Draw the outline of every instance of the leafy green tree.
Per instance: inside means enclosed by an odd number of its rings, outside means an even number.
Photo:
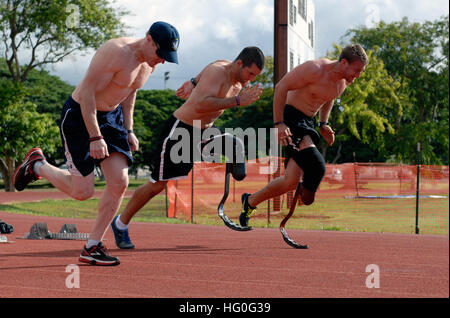
[[[0,100],[2,101],[0,107],[0,141],[1,145],[0,152],[0,171],[2,174],[6,191],[13,191],[12,176],[15,166],[14,158],[24,157],[29,145],[39,145],[46,151],[51,152],[55,152],[55,146],[59,140],[59,134],[58,129],[51,119],[51,116],[47,114],[41,114],[36,111],[36,105],[30,102],[24,102],[24,98],[27,93],[26,90],[21,83],[15,83],[5,79],[0,79]]]
[[[352,42],[360,42],[366,49],[374,50],[374,54],[384,61],[385,68],[392,77],[404,84],[398,89],[409,96],[413,106],[406,110],[396,124],[396,134],[385,140],[391,149],[393,161],[402,162],[415,162],[416,146],[419,141],[422,145],[422,162],[426,164],[448,164],[449,143],[448,139],[449,93],[448,79],[449,69],[449,18],[446,16],[432,22],[416,23],[409,22],[407,18],[388,24],[382,21],[372,29],[364,27],[350,30],[346,33]]]
[[[371,51],[367,51],[370,61],[360,78],[348,87],[341,98],[337,100],[330,117],[330,122],[336,133],[336,142],[332,149],[332,157],[326,156],[330,162],[338,162],[342,154],[342,148],[353,139],[352,146],[358,143],[369,146],[371,158],[365,158],[358,154],[358,161],[384,161],[389,157],[390,153],[385,141],[387,136],[394,136],[398,120],[411,105],[408,96],[403,93],[401,88],[403,84],[389,75],[382,60]],[[335,44],[334,51],[330,54],[329,59],[337,59],[342,48]],[[322,152],[325,156],[329,145],[322,141]],[[346,151],[345,162],[349,160],[349,151]]]
[[[55,122],[58,121],[61,113],[62,105],[70,94],[74,91],[75,87],[66,83],[56,76],[50,74],[45,70],[39,70],[35,69],[30,72],[26,80],[23,84],[30,89],[30,93],[25,97],[25,101],[31,102],[37,105],[37,111],[40,113],[49,113]]]
[[[255,79],[255,83],[259,83],[263,85],[265,87],[273,87],[274,85],[274,79],[273,81],[274,73],[274,58],[271,56],[266,56],[265,59],[265,63],[264,70]]]
[[[23,82],[32,69],[59,62],[72,53],[76,52],[85,51],[90,48],[97,48],[106,41],[123,33],[125,27],[119,18],[127,12],[112,8],[108,0],[61,0],[57,1],[39,0],[0,0],[0,48],[4,49],[4,54],[12,79],[17,82]],[[29,52],[29,57],[22,67],[21,62],[25,51]]]

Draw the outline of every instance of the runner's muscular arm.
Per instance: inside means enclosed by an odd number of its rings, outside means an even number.
[[[191,80],[187,80],[181,87],[178,88],[175,95],[181,99],[188,99],[192,92],[195,87]],[[201,77],[203,71],[193,78],[194,79],[196,83],[198,83]]]
[[[223,68],[213,65],[206,68],[203,72],[201,81],[198,83],[197,88],[193,91],[191,96],[194,98],[195,108],[198,113],[213,112],[219,111],[238,106],[247,106],[258,100],[262,92],[262,88],[259,84],[252,86],[248,85],[243,90],[241,84],[237,83],[232,87],[229,88],[228,94],[233,95],[229,97],[218,97],[218,96],[223,85],[229,85],[225,83],[228,75]]]
[[[200,113],[214,112],[237,106],[237,103],[235,97],[222,98],[218,97],[221,88],[226,78],[226,75],[223,69],[215,66],[210,65],[202,71],[202,80],[198,84],[196,88],[189,97],[195,100],[196,111]]]
[[[191,80],[187,80],[180,88],[178,88],[176,92],[176,96],[182,99],[186,99],[188,98],[195,87]],[[193,78],[197,84],[200,80],[204,71],[208,66],[218,62],[228,62],[225,60],[218,60],[216,61],[211,63],[206,66],[198,75]]]
[[[334,99],[332,100],[327,102],[320,108],[319,113],[319,121],[322,122],[328,122],[329,116],[333,107],[334,103]]]
[[[125,100],[121,102],[122,108],[123,110],[124,126],[126,130],[132,130],[134,121],[133,119],[134,109],[137,94],[137,90],[134,90]]]
[[[334,103],[334,99],[332,100],[327,102],[320,108],[319,113],[319,121],[322,122],[328,122],[329,116],[333,107]],[[320,131],[322,135],[326,141],[330,146],[334,143],[335,139],[335,134],[331,127],[329,125],[325,125],[320,127]]]
[[[134,108],[137,94],[137,90],[135,90],[120,104],[122,105],[124,122],[124,128],[127,130],[133,130],[134,122],[133,116],[134,112]],[[135,151],[139,150],[139,142],[134,133],[129,133],[128,137],[128,141],[130,145],[131,150]]]

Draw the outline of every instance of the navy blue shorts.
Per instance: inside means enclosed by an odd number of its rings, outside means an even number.
[[[103,159],[93,159],[90,155],[90,148],[89,135],[82,116],[80,105],[70,96],[65,103],[61,115],[60,132],[65,153],[67,168],[72,175],[81,176],[86,176],[93,172],[95,165],[100,163]],[[133,161],[130,147],[128,141],[128,135],[127,131],[124,127],[122,108],[119,104],[117,108],[110,112],[103,112],[97,111],[97,120],[102,135],[108,147],[108,153],[118,152],[124,155],[127,159],[129,167]]]

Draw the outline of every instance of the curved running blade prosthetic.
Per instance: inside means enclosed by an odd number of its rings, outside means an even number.
[[[295,209],[301,189],[301,183],[298,183],[292,202],[289,213],[286,216],[282,221],[280,225],[280,230],[282,234],[283,238],[286,243],[292,247],[299,249],[308,249],[308,246],[306,245],[299,244],[292,239],[288,234],[284,227],[286,223],[294,213]]]
[[[290,237],[284,228],[281,227],[280,230],[282,234],[283,238],[286,243],[292,247],[299,249],[308,249],[308,245],[303,245],[299,244],[296,242],[291,238]]]
[[[231,229],[237,231],[247,231],[252,230],[252,227],[247,227],[239,225],[232,221],[228,216],[224,214],[223,207],[225,203],[229,193],[230,176],[231,172],[231,165],[227,164],[226,168],[225,183],[224,195],[218,207],[218,213],[219,217],[223,220],[224,224]]]
[[[249,231],[253,229],[252,227],[244,227],[239,225],[234,222],[227,216],[222,212],[222,214],[219,213],[219,215],[223,221],[226,226],[236,231]]]

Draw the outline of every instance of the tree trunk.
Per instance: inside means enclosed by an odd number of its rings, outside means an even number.
[[[7,192],[15,192],[15,189],[13,183],[13,176],[15,168],[14,160],[11,157],[7,156],[3,159],[5,160],[0,160],[0,169],[4,183],[6,193]]]
[[[332,164],[336,164],[336,163],[339,159],[341,156],[342,143],[340,142],[339,144],[337,153],[332,162]]]

